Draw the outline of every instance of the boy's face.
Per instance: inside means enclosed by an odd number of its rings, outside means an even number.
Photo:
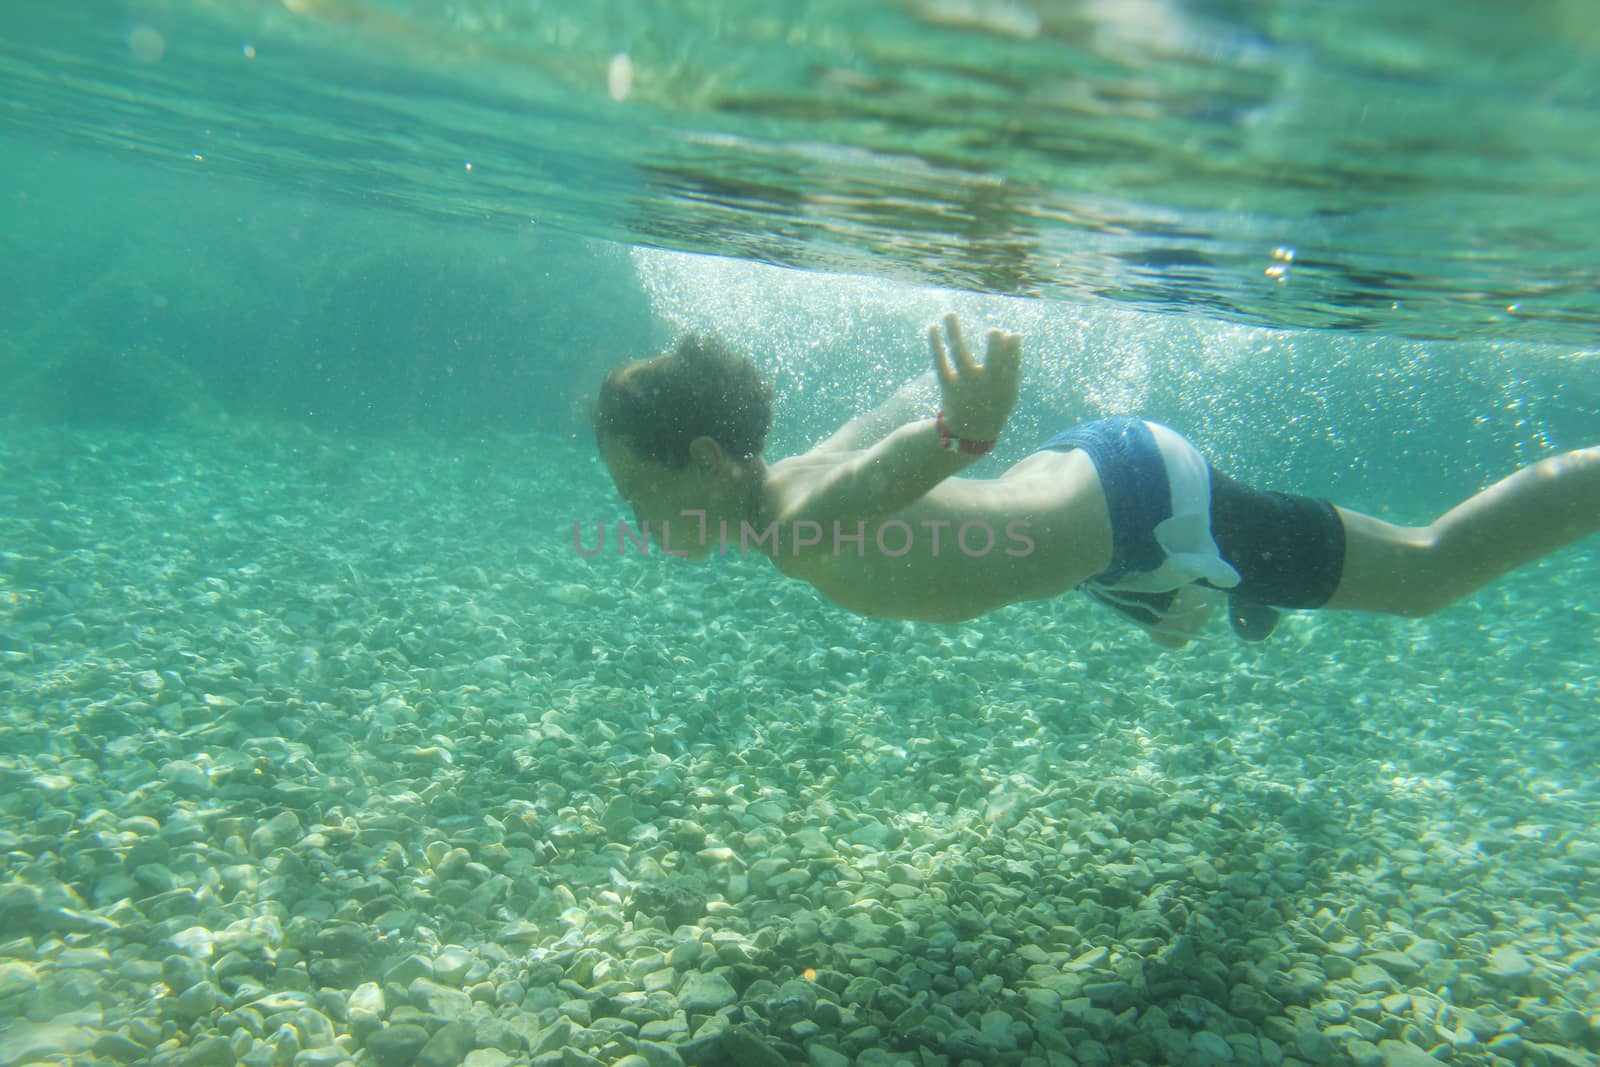
[[[632,510],[639,527],[659,547],[694,560],[705,559],[718,544],[718,520],[726,517],[721,505],[726,498],[728,477],[719,464],[690,463],[680,468],[640,455],[625,438],[608,434],[599,440],[599,452],[621,497]]]

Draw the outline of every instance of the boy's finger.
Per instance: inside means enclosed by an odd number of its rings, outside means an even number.
[[[1021,335],[995,330],[991,330],[988,339],[988,351],[985,362],[986,366],[1001,364],[1015,365],[1020,358]]]
[[[953,353],[956,369],[962,374],[970,374],[976,371],[976,364],[962,334],[957,316],[953,313],[947,313],[944,317],[944,322],[950,341],[950,347]]]
[[[928,327],[928,335],[930,348],[933,358],[935,371],[941,381],[947,383],[955,379],[955,372],[950,363],[943,338],[940,333],[939,326],[935,324]]]
[[[1003,384],[1002,388],[1006,391],[1014,394],[1020,377],[1021,351],[1021,336],[1017,334],[1005,334],[999,342],[986,366],[991,368]]]
[[[987,350],[985,360],[985,365],[998,358],[1003,358],[1006,352],[1008,335],[998,329],[991,329],[987,335]]]

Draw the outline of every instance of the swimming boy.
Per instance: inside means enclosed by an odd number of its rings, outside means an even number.
[[[928,333],[942,404],[933,417],[919,417],[906,389],[802,455],[767,464],[761,456],[771,422],[771,391],[752,364],[708,338],[689,337],[670,353],[613,371],[603,384],[591,415],[599,449],[618,490],[649,537],[672,553],[701,560],[715,551],[759,549],[786,575],[810,582],[825,598],[860,614],[942,622],[970,619],[1012,602],[1050,598],[1077,587],[1136,621],[1164,644],[1180,644],[1197,633],[1213,603],[1226,599],[1235,631],[1254,640],[1270,633],[1279,608],[1360,610],[1416,617],[1436,612],[1486,583],[1600,528],[1600,447],[1566,453],[1526,467],[1419,528],[1395,525],[1317,499],[1253,490],[1212,469],[1191,443],[1167,427],[1134,419],[1100,420],[1058,433],[995,479],[954,477],[992,448],[1016,399],[1022,338],[991,330],[984,364],[976,363],[952,314]]]

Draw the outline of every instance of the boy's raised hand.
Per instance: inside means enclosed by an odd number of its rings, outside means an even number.
[[[945,424],[953,435],[970,440],[991,441],[997,438],[1017,397],[1022,335],[998,330],[988,331],[986,358],[981,366],[974,361],[961,332],[957,316],[952,313],[943,317],[944,337],[938,324],[929,327],[929,343],[942,396]]]

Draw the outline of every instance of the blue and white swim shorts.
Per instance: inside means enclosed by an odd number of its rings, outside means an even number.
[[[1149,630],[1193,636],[1183,616],[1210,611],[1210,599],[1196,595],[1197,590],[1228,598],[1230,621],[1239,636],[1256,641],[1267,636],[1277,621],[1276,608],[1322,607],[1337,588],[1343,570],[1345,533],[1336,509],[1325,500],[1251,489],[1215,471],[1190,441],[1163,425],[1130,418],[1112,418],[1073,426],[1047,439],[1039,450],[1084,450],[1094,465],[1107,502],[1113,537],[1113,557],[1107,569],[1083,584],[1086,592]]]

